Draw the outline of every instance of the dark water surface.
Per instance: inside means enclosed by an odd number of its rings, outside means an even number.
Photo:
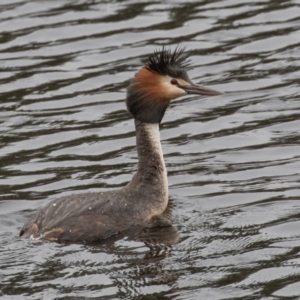
[[[300,1],[271,0],[159,1],[70,1],[62,0],[52,1],[1,0],[0,5],[0,284],[0,299],[293,299],[300,299],[300,72]],[[25,220],[38,208],[56,197],[76,192],[95,191],[123,186],[129,181],[136,167],[134,123],[125,109],[124,98],[129,80],[153,51],[163,45],[174,47],[179,44],[188,48],[193,65],[190,76],[193,81],[225,91],[226,95],[212,98],[186,97],[172,103],[161,127],[161,137],[169,178],[172,220],[179,232],[180,242],[171,249],[161,253],[152,252],[141,242],[124,238],[99,247],[82,245],[63,245],[19,239],[18,233]]]

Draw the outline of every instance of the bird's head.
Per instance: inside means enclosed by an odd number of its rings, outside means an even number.
[[[145,65],[135,76],[132,80],[129,88],[128,86],[126,103],[128,111],[132,114],[135,119],[145,123],[160,123],[171,100],[189,94],[193,94],[211,96],[223,94],[223,93],[215,90],[193,84],[189,78],[186,69],[189,66],[188,55],[183,49],[176,48],[174,52],[173,52],[164,48],[160,51],[158,51],[153,54]]]

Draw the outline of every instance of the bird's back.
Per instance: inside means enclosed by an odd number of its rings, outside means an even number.
[[[60,198],[52,201],[30,218],[21,230],[20,235],[25,237],[40,238],[52,241],[82,241],[91,242],[107,238],[132,226],[146,223],[147,221],[144,215],[139,213],[128,197],[128,191],[125,188],[101,193],[93,193],[77,194]]]

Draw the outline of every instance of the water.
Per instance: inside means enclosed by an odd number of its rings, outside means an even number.
[[[224,0],[204,1],[52,1],[2,0],[0,6],[0,167],[0,299],[286,299],[300,299],[300,188],[300,147],[300,88],[299,84],[300,50],[300,1],[261,0],[257,1]],[[161,129],[162,145],[169,174],[170,202],[169,212],[181,240],[169,250],[158,253],[149,250],[143,243],[126,237],[106,243],[100,247],[77,244],[67,245],[29,241],[17,237],[21,226],[34,211],[56,197],[77,192],[105,190],[122,186],[129,181],[136,168],[136,158],[133,121],[125,110],[124,97],[129,80],[153,51],[163,45],[174,47],[179,44],[188,48],[193,66],[189,73],[194,82],[227,92],[225,96],[211,98],[187,97],[173,102],[164,119]]]

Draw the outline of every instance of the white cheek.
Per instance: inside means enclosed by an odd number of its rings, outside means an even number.
[[[184,90],[179,88],[175,85],[171,84],[170,81],[164,81],[163,84],[163,89],[168,96],[173,99],[178,97],[183,96],[187,94]]]
[[[186,93],[183,89],[178,88],[177,86],[173,85],[170,84],[170,94],[172,94],[175,99],[176,96],[176,98],[187,94]]]

